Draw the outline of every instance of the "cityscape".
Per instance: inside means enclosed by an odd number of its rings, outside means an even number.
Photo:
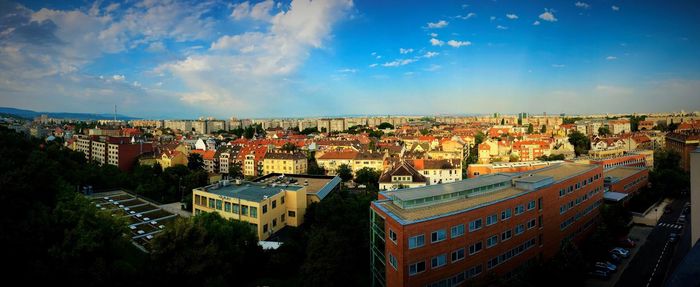
[[[700,286],[700,92],[699,5],[691,1],[441,1],[277,0],[233,1],[138,0],[134,1],[0,1],[0,192],[5,209],[0,238],[8,277],[29,278],[31,284],[70,284],[78,286],[422,286],[581,286],[604,287]]]

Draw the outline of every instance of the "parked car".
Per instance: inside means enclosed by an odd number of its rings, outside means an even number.
[[[617,270],[617,266],[611,263],[607,262],[597,262],[593,265],[596,269],[600,269],[609,272],[614,272]]]
[[[618,240],[617,244],[621,247],[624,247],[631,248],[636,246],[636,242],[632,240],[629,238],[625,237]]]
[[[683,224],[684,224],[686,220],[686,216],[685,215],[681,215],[678,219],[678,223]]]
[[[619,256],[623,258],[628,258],[629,256],[629,250],[619,247],[615,247],[617,248],[613,248],[610,252]]]
[[[622,260],[621,257],[611,252],[609,255],[609,259],[612,263],[619,264],[620,264]]]
[[[676,233],[670,233],[668,237],[668,239],[670,243],[674,243],[679,239],[679,235]]]
[[[593,270],[588,273],[591,277],[602,279],[607,279],[610,277],[610,273],[602,270]]]

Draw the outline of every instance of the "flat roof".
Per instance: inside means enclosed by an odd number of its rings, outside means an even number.
[[[404,201],[440,195],[448,194],[480,187],[503,182],[510,181],[512,177],[504,174],[496,173],[481,176],[474,178],[443,184],[431,185],[412,188],[387,191],[383,192],[387,197],[394,198]]]
[[[615,192],[610,191],[608,192],[604,192],[603,196],[604,200],[612,201],[614,202],[618,202],[622,200],[629,195],[625,193]]]
[[[624,179],[644,171],[647,168],[641,167],[640,167],[617,166],[606,170],[603,172],[605,178],[606,177],[611,177],[620,180]]]
[[[296,180],[295,185],[304,185],[306,188],[307,195],[317,195],[321,200],[334,188],[340,184],[341,180],[338,176],[312,175],[300,174],[288,174],[272,173],[253,180],[253,182],[260,182],[258,183],[275,181],[277,182],[281,181],[286,182],[291,179]]]
[[[274,186],[265,184],[245,181],[239,185],[232,181],[229,185],[223,186],[216,184],[204,187],[199,189],[213,194],[250,201],[260,202],[266,198],[268,198],[286,190],[294,191],[299,190],[304,187],[296,185],[276,185]]]
[[[376,201],[374,204],[402,224],[416,223],[437,217],[450,215],[470,210],[520,196],[541,189],[542,187],[532,190],[522,189],[511,185],[511,180],[536,183],[551,178],[555,183],[598,168],[598,165],[581,164],[565,162],[540,169],[514,174],[496,173],[450,183],[381,192],[389,199]],[[455,199],[450,201],[442,202],[420,207],[404,208],[393,202],[394,198],[403,201],[432,196],[449,194],[501,182],[509,182],[507,187]]]

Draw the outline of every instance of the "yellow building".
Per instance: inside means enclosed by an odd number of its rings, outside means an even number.
[[[366,167],[369,168],[374,169],[379,172],[383,171],[384,159],[384,155],[379,152],[359,152],[356,156],[351,162],[351,166],[353,170],[353,173],[355,173],[361,169]]]
[[[308,158],[302,153],[276,152],[274,153],[266,153],[263,162],[263,174],[266,175],[272,173],[280,173],[285,174],[289,173],[294,174],[303,174],[307,173],[308,165]]]
[[[188,165],[188,159],[186,154],[177,150],[172,150],[174,151],[169,151],[163,152],[157,160],[161,166],[164,171],[167,168],[172,167],[178,165]]]
[[[265,240],[286,226],[296,227],[302,225],[307,206],[311,203],[320,201],[333,191],[338,189],[341,181],[337,176],[315,176],[294,174],[290,175],[273,173],[257,179],[253,182],[245,181],[222,181],[216,184],[194,189],[193,194],[193,209],[195,216],[204,212],[218,212],[222,217],[247,222],[255,230],[260,240]]]

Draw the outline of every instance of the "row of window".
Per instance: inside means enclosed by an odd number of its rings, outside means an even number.
[[[578,229],[566,236],[562,239],[561,244],[562,245],[567,241],[571,240],[579,234],[591,227],[597,220],[599,218],[595,217],[586,222],[583,226],[579,227]]]
[[[409,249],[413,249],[423,247],[425,244],[425,238],[424,234],[420,234],[408,238]],[[440,242],[447,239],[446,230],[441,229],[431,233],[431,244]],[[527,207],[523,204],[519,205],[514,208],[516,216],[522,214],[526,211],[534,210],[536,206],[535,200],[528,202]],[[464,224],[460,224],[450,228],[450,238],[456,238],[465,235],[465,228]],[[483,218],[479,218],[469,222],[469,232],[477,231],[483,227]],[[496,224],[498,221],[498,214],[493,214],[486,217],[486,226],[490,226]],[[512,217],[512,210],[508,208],[501,212],[501,222]],[[396,235],[393,230],[389,229],[389,238],[396,244]],[[542,206],[540,197],[540,210]]]
[[[591,212],[602,204],[602,199],[600,199],[579,212],[575,215],[567,219],[560,224],[560,230],[564,230],[576,221],[582,217],[585,216]]]
[[[445,287],[456,286],[462,283],[467,279],[470,279],[475,277],[482,273],[482,265],[480,264],[467,269],[449,277],[449,278],[438,281],[431,284],[426,285],[426,287]]]
[[[257,218],[257,207],[245,205],[241,205],[234,203],[227,202],[223,202],[222,200],[210,198],[204,197],[206,196],[195,195],[195,204],[217,210],[222,210],[226,212],[248,216],[253,218]]]
[[[642,176],[629,183],[624,186],[624,190],[626,191],[631,187],[635,186],[636,185],[640,182],[645,181],[647,178],[647,176]]]
[[[537,239],[533,238],[528,240],[512,249],[502,254],[491,259],[487,263],[487,268],[492,269],[497,266],[505,262],[531,248],[536,245],[536,240]]]
[[[573,185],[569,186],[566,188],[560,189],[559,194],[560,198],[579,189],[584,187],[588,184],[592,183],[593,181],[598,179],[602,177],[603,176],[599,174],[595,174],[595,175],[591,177],[580,182],[578,182]]]
[[[643,163],[646,164],[645,160],[643,159],[639,159],[635,160],[629,160],[613,163],[609,164],[605,164],[604,167],[605,169],[617,166],[626,166],[630,165]]]

